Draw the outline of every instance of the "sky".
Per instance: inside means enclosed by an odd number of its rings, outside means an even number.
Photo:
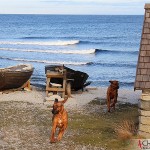
[[[83,14],[100,15],[143,15],[144,13],[144,7],[145,3],[150,3],[150,0],[0,0],[0,14],[80,14],[85,15]]]

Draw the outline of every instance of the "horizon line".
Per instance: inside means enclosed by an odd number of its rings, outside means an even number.
[[[81,15],[86,16],[84,15],[94,16],[98,15],[96,16],[103,16],[101,15],[106,16],[108,15],[113,16],[142,16],[145,14],[41,14],[43,13],[39,14],[34,14],[30,13],[32,14],[26,13],[28,14],[22,13],[13,13],[15,14],[11,13],[13,14],[10,13],[6,14],[8,13],[1,14],[0,12],[0,15],[72,15],[76,16]]]

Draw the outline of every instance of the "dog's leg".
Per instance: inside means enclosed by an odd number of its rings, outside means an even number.
[[[59,131],[57,140],[60,141],[61,140],[65,130],[64,128],[60,128]]]
[[[113,101],[111,105],[109,106],[112,107],[114,108],[115,104],[115,100],[113,98]]]
[[[110,97],[107,101],[108,112],[110,112],[110,104],[111,102]]]
[[[115,106],[117,102],[117,97],[115,97],[114,100],[114,104],[113,107],[115,111]]]
[[[107,107],[109,113],[110,111],[110,105],[111,101],[110,94],[110,87],[108,87],[107,92],[107,98],[106,96],[107,103]]]
[[[58,137],[57,140],[60,141],[61,140],[64,133],[67,127],[67,123],[64,127],[59,129]]]
[[[107,95],[107,104],[108,112],[110,112],[110,106],[111,100],[108,94]]]
[[[56,127],[56,123],[54,121],[53,126],[51,132],[50,143],[55,143],[56,141],[54,135],[55,137]]]
[[[115,106],[117,102],[117,98],[118,94],[116,93],[114,97],[113,102],[111,108],[112,106],[115,111]]]

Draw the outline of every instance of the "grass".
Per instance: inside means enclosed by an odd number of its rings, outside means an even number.
[[[119,138],[122,138],[120,139],[125,140],[133,138],[134,134],[135,136],[137,132],[137,127],[134,122],[130,120],[131,121],[127,120],[123,120],[119,125],[116,125],[115,130]]]
[[[48,107],[43,109],[39,104],[33,105],[32,103],[14,102],[0,102],[0,131],[5,132],[5,136],[4,140],[9,144],[7,145],[12,145],[12,143],[16,143],[12,147],[20,149],[23,147],[27,149],[36,149],[36,145],[40,149],[46,150],[50,148],[54,149],[60,149],[63,142],[65,149],[71,150],[78,146],[78,145],[91,147],[88,149],[94,149],[95,146],[99,149],[102,148],[110,150],[125,150],[127,147],[127,140],[122,140],[118,135],[115,129],[120,126],[123,120],[128,120],[134,122],[136,125],[138,118],[138,109],[136,105],[126,104],[118,104],[116,110],[111,113],[106,113],[106,105],[97,101],[99,100],[94,100],[87,105],[83,110],[74,112],[70,110],[68,111],[69,117],[69,121],[68,128],[61,142],[55,145],[49,145],[49,136],[51,128],[51,120],[52,116],[51,112]]]
[[[74,119],[71,121],[70,128],[77,130],[77,134],[81,136],[74,136],[73,140],[80,144],[86,145],[89,144],[93,146],[104,147],[108,149],[116,150],[119,149],[123,150],[127,148],[128,139],[124,140],[123,141],[115,130],[117,126],[122,123],[123,120],[129,120],[135,123],[135,125],[138,121],[138,110],[136,105],[126,104],[119,104],[115,112],[109,113],[102,112],[102,110],[103,106],[99,107],[99,111],[97,110],[91,112],[90,111],[88,115],[80,114],[82,113],[75,114],[70,118]],[[91,110],[95,105],[99,105],[100,106],[100,103],[95,100],[93,100],[90,104],[87,110]],[[79,127],[78,129],[76,128]]]

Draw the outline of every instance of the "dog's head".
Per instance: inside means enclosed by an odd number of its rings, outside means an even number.
[[[55,99],[53,106],[52,112],[54,115],[59,113],[60,112],[64,109],[64,107],[63,103],[58,101],[58,99]]]
[[[119,81],[115,80],[110,80],[109,82],[111,83],[111,87],[113,87],[115,89],[119,89]]]

